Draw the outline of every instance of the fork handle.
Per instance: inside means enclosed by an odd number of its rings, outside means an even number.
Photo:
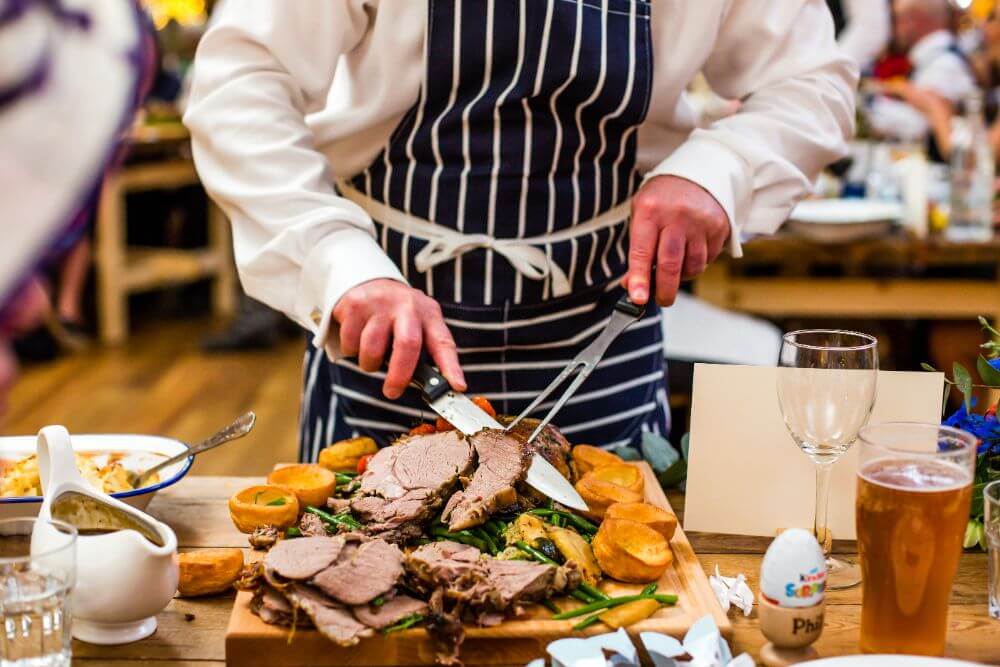
[[[637,319],[643,315],[645,311],[645,306],[641,306],[632,302],[626,294],[619,299],[615,306],[616,311],[621,312]]]

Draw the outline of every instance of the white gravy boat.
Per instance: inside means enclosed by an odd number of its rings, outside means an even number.
[[[175,534],[167,525],[120,501],[93,489],[86,483],[78,471],[68,431],[63,426],[47,426],[39,432],[37,444],[38,463],[44,498],[38,517],[45,519],[53,518],[53,503],[56,516],[78,527],[82,531],[77,540],[76,583],[71,599],[73,637],[83,641],[98,644],[122,644],[149,637],[157,628],[156,614],[166,607],[175,593],[178,581],[177,542]],[[44,550],[57,535],[36,528],[32,538],[32,552]],[[121,528],[90,535],[86,529]]]

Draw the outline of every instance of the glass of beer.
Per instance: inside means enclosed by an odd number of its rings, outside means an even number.
[[[868,425],[860,431],[856,521],[863,583],[860,648],[863,652],[941,656],[945,647],[950,592],[962,550],[962,543],[969,515],[977,439],[967,432],[934,424],[891,422]]]

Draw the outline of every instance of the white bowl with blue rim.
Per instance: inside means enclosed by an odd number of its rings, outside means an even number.
[[[121,464],[130,472],[141,472],[164,460],[187,450],[188,446],[178,440],[158,436],[131,434],[86,434],[71,436],[74,452],[81,454],[91,454],[99,467],[111,454],[119,454]],[[174,485],[189,472],[194,457],[189,457],[158,472],[159,480],[142,488],[109,494],[140,510],[144,510],[158,490]],[[10,466],[28,456],[36,453],[36,436],[21,436],[0,437],[0,476]],[[16,497],[0,497],[0,519],[37,516],[42,503],[42,496],[20,496]]]

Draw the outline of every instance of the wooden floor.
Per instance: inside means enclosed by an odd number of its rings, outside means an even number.
[[[165,323],[136,333],[121,349],[96,349],[54,362],[24,369],[12,396],[11,409],[2,427],[3,434],[33,434],[47,424],[63,424],[73,433],[119,432],[164,435],[191,443],[207,436],[245,411],[254,410],[258,417],[251,435],[196,458],[194,474],[229,475],[258,475],[267,473],[276,462],[297,459],[297,429],[303,342],[292,340],[268,351],[219,354],[204,354],[197,344],[207,330],[207,322]]]

